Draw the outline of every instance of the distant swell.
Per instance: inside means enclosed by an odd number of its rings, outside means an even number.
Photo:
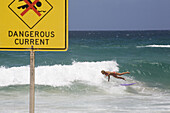
[[[148,47],[152,47],[155,48],[153,47],[158,48],[170,48],[170,45],[147,45],[145,46],[137,46],[137,48],[143,48]]]

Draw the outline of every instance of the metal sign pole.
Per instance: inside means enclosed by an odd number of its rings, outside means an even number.
[[[30,52],[30,106],[28,107],[30,107],[29,111],[31,112],[29,113],[34,113],[35,99],[35,52],[33,50],[33,46],[32,49]]]

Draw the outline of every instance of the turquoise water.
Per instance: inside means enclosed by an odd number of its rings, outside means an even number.
[[[36,112],[41,113],[52,112],[50,113],[62,112],[100,112],[134,112],[163,113],[170,112],[170,99],[169,101],[170,93],[170,31],[71,31],[69,34],[69,50],[66,52],[35,52],[36,78]],[[29,74],[29,52],[0,52],[0,96],[1,100],[0,107],[1,108],[0,112],[4,113],[4,108],[10,108],[6,113],[11,113],[11,110],[14,111],[23,113],[28,112]],[[112,77],[110,82],[108,83],[106,78],[99,72],[103,69],[109,71],[115,71],[119,72],[130,71],[131,75],[124,75],[127,81],[118,80]],[[128,87],[120,86],[121,83],[132,83],[134,82],[138,84]]]

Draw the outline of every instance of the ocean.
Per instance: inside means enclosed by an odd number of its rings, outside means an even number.
[[[67,52],[35,52],[35,113],[144,113],[170,113],[170,31],[69,31],[69,48]],[[29,113],[29,78],[30,74],[29,63],[29,52],[0,52],[0,113]],[[128,71],[132,73],[121,76],[127,79],[126,81],[112,77],[109,83],[102,73],[101,75],[101,70],[121,72],[124,72]],[[122,86],[119,84],[124,84],[137,83],[130,86]]]

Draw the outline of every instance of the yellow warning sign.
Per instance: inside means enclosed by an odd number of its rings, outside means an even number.
[[[0,50],[5,51],[30,51],[32,46],[35,51],[66,51],[68,47],[68,0],[4,0],[6,1],[1,0],[0,3],[0,16],[1,14],[0,23]]]

